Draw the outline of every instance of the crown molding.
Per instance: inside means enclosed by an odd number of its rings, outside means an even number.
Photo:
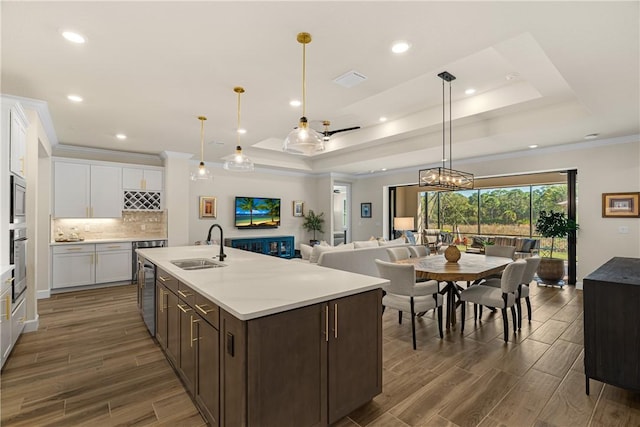
[[[59,143],[48,107],[48,103],[45,101],[29,98],[3,94],[1,97],[17,101],[21,104],[23,108],[36,111],[38,115],[48,139],[50,144],[52,147],[59,144]]]
[[[103,149],[88,147],[62,144],[58,143],[53,149],[53,155],[57,157],[74,157],[84,159],[102,160],[109,159],[108,161],[115,161],[123,163],[145,164],[157,166],[162,164],[162,158],[158,155],[124,151]]]

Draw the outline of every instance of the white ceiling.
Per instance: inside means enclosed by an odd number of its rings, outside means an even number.
[[[237,97],[232,88],[239,85],[247,90],[242,97],[242,126],[249,131],[240,140],[246,153],[260,166],[311,172],[368,173],[375,170],[431,165],[442,159],[442,86],[437,74],[445,69],[458,77],[453,83],[453,164],[460,159],[529,149],[531,143],[544,147],[579,142],[586,134],[598,133],[600,139],[640,134],[640,2],[264,2],[2,2],[2,93],[47,101],[59,143],[144,153],[183,152],[199,156],[200,124],[196,116],[207,115],[205,159],[214,163],[232,152],[236,144]],[[307,114],[312,126],[322,131],[321,120],[331,120],[332,129],[361,125],[361,130],[333,135],[326,152],[309,158],[282,153],[281,143],[301,115],[301,108],[289,107],[289,100],[302,97],[302,46],[295,39],[300,31],[311,32],[313,40],[307,47]],[[332,80],[353,69],[368,79],[353,88],[340,87]],[[59,35],[68,28],[88,37],[84,45],[70,44]],[[395,55],[390,52],[392,41],[407,39],[413,47],[405,54]],[[70,92],[84,97],[84,103],[74,105],[65,98]],[[119,131],[129,136],[125,142],[114,139]],[[478,90],[473,96],[463,94],[470,86]],[[389,117],[387,123],[378,123],[379,116]]]

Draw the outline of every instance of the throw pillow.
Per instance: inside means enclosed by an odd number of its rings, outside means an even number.
[[[307,260],[309,260],[311,253],[313,248],[309,245],[302,243],[300,245],[300,251],[302,259]]]
[[[404,238],[402,237],[400,237],[400,238],[389,241],[384,242],[382,241],[379,242],[380,246],[384,246],[399,245],[404,244],[406,243]]]
[[[368,241],[357,241],[353,242],[354,244],[355,249],[373,247],[378,247],[379,245],[377,240],[370,240]]]
[[[322,245],[318,245],[314,246],[309,259],[309,263],[317,263],[322,253],[334,251],[344,251],[353,249],[350,245],[336,246]]]

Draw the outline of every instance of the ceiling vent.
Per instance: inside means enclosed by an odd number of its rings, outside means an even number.
[[[333,81],[338,84],[346,88],[350,88],[355,86],[359,84],[367,79],[367,77],[360,73],[356,71],[352,70],[334,79]]]

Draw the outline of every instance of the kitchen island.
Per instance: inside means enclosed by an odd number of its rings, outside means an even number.
[[[336,421],[382,392],[381,288],[385,280],[224,247],[227,257],[220,267],[186,271],[171,261],[190,259],[215,260],[220,248],[216,245],[144,249],[137,253],[156,267],[155,337],[210,425],[231,426],[324,426]],[[139,286],[150,286],[142,277]]]

